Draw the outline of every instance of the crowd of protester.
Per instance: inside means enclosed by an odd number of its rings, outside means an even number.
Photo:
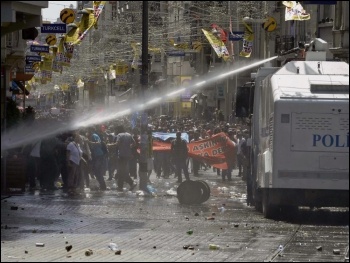
[[[134,190],[139,181],[139,190],[147,190],[145,186],[150,183],[149,177],[153,170],[157,177],[166,179],[173,175],[177,179],[178,183],[182,183],[182,171],[187,181],[192,176],[199,176],[199,170],[213,169],[225,181],[232,181],[232,169],[239,169],[239,175],[244,178],[246,162],[249,157],[249,153],[247,149],[249,133],[249,123],[242,121],[238,123],[222,121],[216,118],[208,122],[203,120],[188,118],[173,118],[164,115],[148,117],[148,139],[152,139],[152,132],[176,133],[176,139],[172,140],[170,152],[161,152],[153,151],[150,145],[147,154],[147,176],[143,184],[141,176],[137,169],[140,158],[140,119],[131,121],[129,117],[90,126],[44,138],[25,145],[21,148],[21,154],[27,161],[26,175],[29,189],[41,189],[54,190],[59,188],[56,183],[60,179],[62,189],[72,195],[80,194],[85,188],[90,188],[90,179],[97,179],[100,191],[107,190],[106,181],[116,180],[117,191],[122,191],[125,184],[129,184],[129,190]],[[188,133],[189,142],[197,141],[208,138],[223,131],[236,144],[237,158],[228,163],[228,170],[215,169],[207,164],[187,157],[187,143],[181,137],[181,133]]]

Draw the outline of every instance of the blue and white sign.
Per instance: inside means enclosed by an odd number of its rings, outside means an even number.
[[[41,33],[66,33],[66,24],[42,24],[41,29]]]
[[[35,45],[31,45],[30,47],[30,51],[33,52],[45,53],[49,53],[49,46]]]
[[[26,61],[29,62],[39,62],[37,61],[41,62],[41,58],[42,60],[41,56],[26,56]]]
[[[244,34],[246,32],[240,31],[233,31],[231,35],[231,32],[229,32],[229,41],[238,41],[243,40]]]
[[[176,133],[168,133],[156,132],[152,132],[152,136],[153,138],[157,138],[163,141],[170,141],[174,139],[176,139]],[[181,138],[185,140],[188,144],[189,142],[189,138],[188,133],[181,133]]]

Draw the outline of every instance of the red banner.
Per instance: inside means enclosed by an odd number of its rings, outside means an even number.
[[[189,153],[189,157],[190,157],[220,169],[227,169],[227,163],[232,164],[234,160],[235,154],[235,143],[231,141],[225,133],[220,133],[215,135],[208,139],[198,141],[190,143],[188,143]],[[153,141],[153,151],[170,151],[171,143],[155,141]]]

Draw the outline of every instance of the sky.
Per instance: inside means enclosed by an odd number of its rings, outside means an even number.
[[[42,16],[43,20],[47,20],[53,22],[54,22],[59,18],[60,12],[61,10],[65,8],[69,8],[69,4],[73,4],[74,8],[76,7],[76,1],[49,1],[49,7],[47,8],[43,8],[42,11]]]

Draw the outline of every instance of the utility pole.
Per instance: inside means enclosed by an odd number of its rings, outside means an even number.
[[[147,182],[148,180],[147,171],[148,147],[153,147],[148,144],[148,116],[146,110],[144,109],[141,114],[140,145],[139,175],[140,179],[139,189],[146,191],[147,189]],[[142,68],[141,83],[140,98],[143,104],[145,101],[145,93],[148,87],[148,1],[143,1],[142,14]]]

